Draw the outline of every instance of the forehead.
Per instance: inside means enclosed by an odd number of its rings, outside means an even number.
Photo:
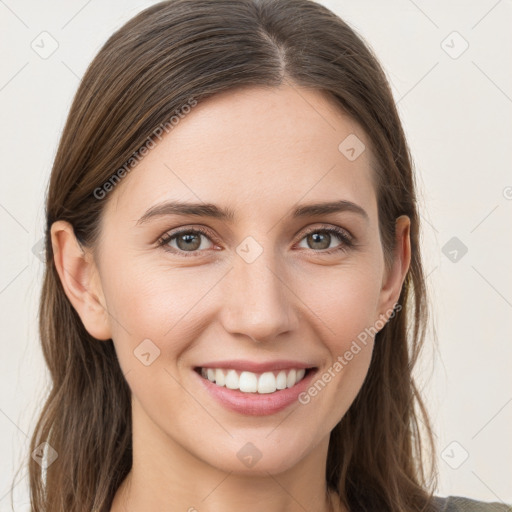
[[[331,98],[315,90],[286,85],[278,88],[248,87],[215,95],[199,103],[175,125],[123,180],[115,191],[109,206],[111,210],[141,215],[151,205],[163,200],[202,201],[227,206],[245,216],[260,216],[271,210],[288,208],[296,203],[345,199],[364,206],[371,211],[375,206],[369,140],[358,124],[340,110]],[[339,148],[347,138],[356,137],[367,148],[354,160],[349,159]]]

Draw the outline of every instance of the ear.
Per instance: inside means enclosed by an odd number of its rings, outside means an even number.
[[[411,257],[410,238],[410,220],[408,216],[402,215],[395,220],[395,245],[393,253],[393,259],[391,267],[384,274],[379,303],[379,311],[381,314],[381,318],[388,320],[395,305],[398,301],[406,275],[409,269]]]
[[[95,262],[90,251],[85,251],[76,239],[72,225],[65,221],[60,220],[53,223],[51,227],[51,239],[54,257],[54,262],[65,293],[80,317],[84,326],[91,336],[100,340],[107,340],[111,338],[111,334],[107,308]]]

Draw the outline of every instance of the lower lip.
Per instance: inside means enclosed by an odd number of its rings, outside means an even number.
[[[197,371],[193,372],[213,398],[226,408],[241,414],[256,416],[261,416],[274,414],[283,410],[298,400],[299,395],[309,387],[311,380],[318,370],[314,369],[309,371],[301,381],[290,388],[286,388],[272,393],[265,394],[251,393],[247,393],[219,386],[199,375]]]

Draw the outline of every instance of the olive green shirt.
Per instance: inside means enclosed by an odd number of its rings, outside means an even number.
[[[486,502],[471,500],[473,499],[457,496],[450,496],[446,498],[436,497],[436,503],[439,507],[439,512],[512,512],[512,506],[496,502]]]

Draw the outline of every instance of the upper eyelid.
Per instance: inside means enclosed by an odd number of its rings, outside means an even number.
[[[326,225],[318,226],[314,226],[310,228],[304,228],[306,229],[305,234],[312,232],[325,230],[329,231],[330,230],[340,230],[344,232],[348,235],[349,238],[353,239],[354,235],[347,228],[340,226],[329,225],[325,224]]]
[[[166,239],[173,239],[177,236],[181,234],[192,232],[196,232],[201,235],[203,235],[215,241],[216,237],[211,234],[210,230],[203,226],[200,227],[194,226],[190,227],[185,227],[166,230],[164,233],[157,238],[156,242]]]

